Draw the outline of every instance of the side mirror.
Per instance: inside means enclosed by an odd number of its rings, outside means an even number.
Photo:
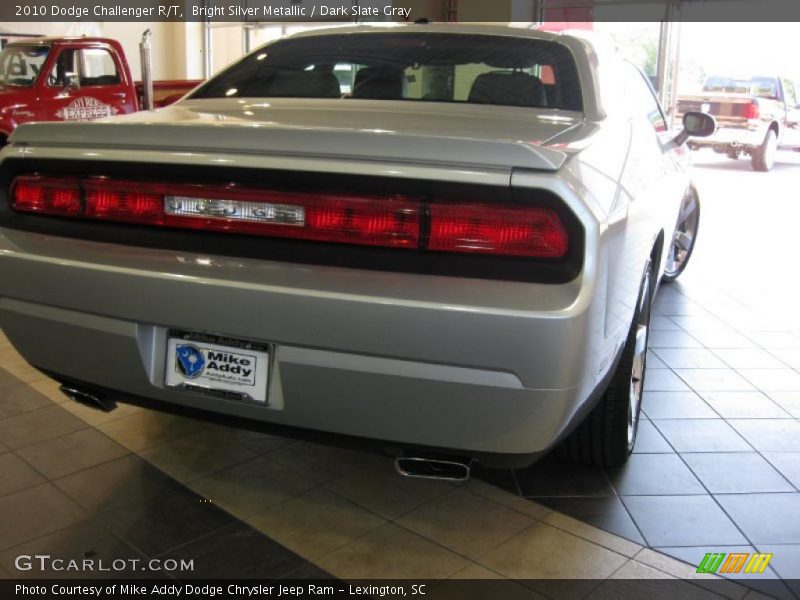
[[[683,130],[674,138],[674,143],[679,146],[685,143],[689,137],[708,137],[715,133],[717,126],[714,117],[706,113],[698,112],[686,112],[683,117]]]
[[[66,80],[65,87],[66,90],[80,90],[80,79],[78,75],[73,73],[67,73],[65,77]]]

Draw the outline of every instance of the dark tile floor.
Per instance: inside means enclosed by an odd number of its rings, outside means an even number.
[[[800,423],[792,411],[794,400],[800,396],[800,383],[792,375],[800,374],[750,338],[729,336],[725,339],[745,348],[708,348],[700,344],[687,350],[694,337],[678,324],[704,329],[699,306],[682,294],[680,288],[666,288],[658,298],[639,438],[633,455],[624,467],[613,469],[576,465],[551,456],[528,469],[513,472],[513,481],[498,482],[537,502],[686,561],[697,563],[709,548],[744,546],[774,552],[776,547],[794,557],[800,550]],[[775,561],[771,568],[787,579],[798,574],[792,560]],[[742,365],[770,365],[778,384],[760,370],[744,369]],[[691,311],[695,316],[687,322],[674,314]],[[800,334],[797,339],[782,337],[782,344],[800,344]],[[783,395],[775,395],[770,389],[780,386]],[[708,315],[709,322],[717,322],[719,317]]]
[[[13,564],[18,555],[48,554],[55,557],[102,559],[107,566],[117,559],[142,561],[99,576],[164,578],[225,577],[272,579],[283,577],[328,576],[323,571],[182,485],[52,401],[0,369],[0,515],[0,574],[15,573],[15,577],[86,577],[87,573],[33,569],[21,572]],[[194,559],[194,571],[143,570],[147,560],[152,559]]]

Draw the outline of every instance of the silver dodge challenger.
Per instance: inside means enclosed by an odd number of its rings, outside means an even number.
[[[699,199],[686,170],[685,140],[714,133],[713,117],[688,112],[679,131],[672,131],[645,75],[605,45],[582,36],[496,26],[418,24],[405,26],[360,26],[305,32],[267,44],[238,61],[166,109],[97,121],[22,125],[0,156],[0,327],[28,362],[55,378],[72,398],[110,411],[118,400],[293,433],[371,440],[394,454],[401,474],[463,480],[475,462],[488,467],[524,466],[553,449],[576,460],[605,465],[623,464],[635,443],[644,381],[651,304],[661,282],[676,279],[689,261],[699,226]]]

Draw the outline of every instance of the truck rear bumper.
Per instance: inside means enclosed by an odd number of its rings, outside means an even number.
[[[690,142],[693,146],[706,147],[717,147],[732,148],[739,147],[753,149],[761,146],[764,140],[766,129],[762,128],[753,130],[745,128],[719,127],[715,133],[711,136],[703,138],[691,138]]]

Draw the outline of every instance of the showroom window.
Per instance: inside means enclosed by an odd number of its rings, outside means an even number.
[[[50,50],[49,46],[20,46],[14,45],[7,47],[0,52],[0,83],[22,86],[31,86],[35,81],[41,68],[45,61]]]
[[[637,113],[645,115],[648,120],[657,132],[662,132],[666,130],[666,120],[659,104],[649,83],[641,71],[630,63],[626,63],[625,71],[627,98],[630,104],[634,106]]]

